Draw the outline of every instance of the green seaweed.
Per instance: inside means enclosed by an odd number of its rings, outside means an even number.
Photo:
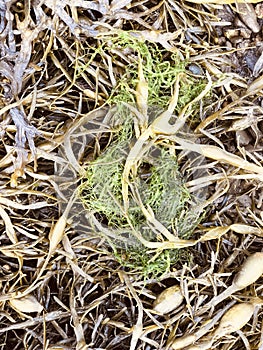
[[[107,103],[110,106],[117,106],[114,117],[111,121],[111,136],[110,141],[106,147],[86,168],[86,173],[79,188],[79,196],[85,208],[101,225],[101,230],[90,218],[90,225],[92,230],[105,237],[112,248],[116,259],[131,272],[142,274],[145,278],[156,277],[169,271],[175,263],[189,258],[187,249],[148,250],[134,235],[134,231],[138,232],[148,241],[156,241],[165,239],[160,232],[156,232],[143,213],[140,202],[154,213],[154,217],[176,237],[187,239],[191,237],[196,227],[205,213],[193,209],[198,200],[191,195],[181,174],[176,153],[172,151],[168,144],[153,144],[144,152],[136,170],[135,175],[131,177],[128,212],[124,211],[123,205],[122,182],[122,175],[129,150],[136,141],[135,124],[136,118],[123,102],[136,106],[136,87],[139,81],[138,74],[138,63],[136,59],[140,56],[143,62],[143,74],[148,84],[149,122],[167,108],[178,74],[181,74],[179,97],[175,112],[179,113],[182,108],[200,94],[206,84],[206,79],[197,79],[187,74],[185,69],[187,62],[181,61],[178,55],[159,48],[157,44],[140,41],[127,32],[120,32],[119,34],[101,39],[100,53],[98,49],[96,55],[107,51],[107,55],[113,55],[115,50],[129,50],[134,57],[131,63],[127,65],[116,86],[112,91]],[[198,114],[198,105],[192,107],[192,119]]]

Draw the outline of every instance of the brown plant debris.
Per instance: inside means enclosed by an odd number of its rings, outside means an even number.
[[[89,350],[121,350],[216,349],[220,350],[263,349],[262,276],[263,194],[263,145],[262,141],[263,119],[263,86],[262,5],[260,1],[190,0],[137,1],[131,0],[0,0],[0,313],[0,349]],[[136,198],[145,214],[135,232],[140,239],[145,228],[153,234],[137,254],[125,248],[131,241],[117,247],[110,244],[113,224],[98,211],[84,208],[75,193],[88,169],[99,162],[116,141],[125,123],[112,123],[124,105],[132,122],[132,136],[121,152],[122,157],[108,163],[107,175],[116,163],[122,170],[118,179],[121,185],[120,198],[107,196],[126,217],[132,207],[132,198]],[[137,184],[149,185],[155,160],[146,152],[152,147],[163,149],[173,157],[189,198],[197,193],[203,195],[205,212],[182,243],[173,239],[179,222],[184,222],[183,209],[178,219],[168,223],[158,221],[152,209],[139,198]],[[167,206],[163,206],[162,218],[174,203],[169,191]],[[85,219],[92,216],[97,227],[87,227]],[[179,247],[182,252],[181,258],[172,260]],[[149,198],[157,193],[155,186]]]

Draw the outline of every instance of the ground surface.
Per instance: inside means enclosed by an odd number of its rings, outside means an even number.
[[[262,40],[263,4],[200,4],[184,1],[110,1],[58,0],[0,1],[0,131],[1,135],[0,158],[0,262],[0,349],[88,349],[92,350],[135,349],[263,349],[262,277],[247,277],[247,284],[221,300],[213,299],[228,288],[245,260],[262,249],[263,203],[262,131],[263,127],[262,90],[263,45]],[[141,224],[131,232],[148,232],[149,226],[156,235],[147,238],[156,246],[145,247],[144,236],[123,235],[128,240],[140,241],[141,258],[127,247],[127,243],[114,245],[111,228],[117,224],[106,212],[92,207],[96,229],[82,220],[83,206],[72,203],[74,191],[83,181],[85,169],[113,142],[117,143],[114,133],[124,129],[108,122],[122,102],[129,106],[129,115],[133,115],[133,133],[119,159],[109,162],[109,166],[119,161],[122,166],[118,180],[122,187],[116,206],[125,214],[125,187],[143,207],[136,189],[123,175],[125,160],[145,130],[152,132],[143,146],[163,147],[175,156],[187,190],[191,193],[201,191],[205,211],[188,233],[175,239],[177,228],[185,227],[182,218],[168,223],[162,218],[160,229],[148,206],[144,206]],[[218,323],[228,309],[241,303],[245,315],[239,326],[219,332]],[[154,128],[149,129],[154,120],[156,107],[160,114],[168,108],[184,126],[178,135],[171,132],[164,119]],[[143,162],[141,154],[125,177],[129,181],[138,163],[143,186],[149,183],[155,161],[149,154]],[[177,286],[165,299],[172,307],[166,313],[156,297],[167,288]],[[190,341],[177,348],[174,340],[187,335],[193,335]],[[162,213],[166,211],[149,194],[149,203]],[[195,157],[202,157],[197,174],[186,170],[195,166]],[[169,191],[163,192],[169,208],[174,204]],[[194,144],[194,157],[189,156],[190,147]],[[98,192],[90,203],[98,203]],[[261,255],[256,266],[262,269]],[[125,218],[125,228],[133,226]]]

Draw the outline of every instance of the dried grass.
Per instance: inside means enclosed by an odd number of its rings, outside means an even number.
[[[184,348],[241,349],[262,349],[262,278],[212,307],[209,302],[225,291],[232,283],[232,278],[247,257],[262,250],[262,108],[259,103],[262,93],[262,77],[258,77],[251,82],[250,77],[240,76],[234,69],[231,59],[234,49],[226,49],[216,44],[217,34],[216,27],[224,25],[217,17],[217,12],[226,2],[176,2],[172,0],[158,2],[125,0],[108,2],[104,1],[34,0],[22,2],[12,1],[0,1],[0,133],[2,142],[0,148],[0,221],[1,225],[0,244],[0,325],[1,349],[148,349],[169,349],[179,338],[185,341]],[[74,226],[74,215],[69,198],[83,174],[83,169],[105,145],[99,142],[101,136],[112,132],[108,125],[104,107],[118,95],[120,84],[129,89],[128,94],[134,98],[133,110],[139,118],[136,128],[137,141],[147,134],[147,141],[152,140],[157,134],[162,136],[160,143],[169,143],[181,162],[183,172],[190,164],[184,161],[187,151],[198,150],[206,159],[206,164],[201,164],[200,169],[208,172],[202,177],[186,179],[186,185],[191,193],[207,189],[206,215],[189,240],[173,242],[169,238],[169,229],[164,240],[152,248],[170,249],[188,246],[188,263],[173,264],[163,276],[140,279],[133,269],[119,264],[104,237],[92,236],[83,225]],[[206,104],[201,91],[191,114],[189,109],[193,97],[178,105],[182,80],[171,79],[155,96],[169,113],[179,115],[174,128],[187,123],[190,130],[195,130],[195,141],[188,139],[186,135],[174,135],[168,125],[167,114],[151,123],[148,119],[148,102],[154,95],[148,94],[155,80],[163,77],[164,71],[149,82],[144,74],[145,48],[152,50],[148,60],[154,55],[154,47],[163,52],[167,61],[177,56],[188,75],[203,81],[210,79],[211,94]],[[216,333],[219,323],[230,308],[241,303],[253,307],[253,315],[232,334]],[[164,316],[154,311],[154,300],[163,290],[174,285],[179,286],[184,300],[177,308]],[[86,141],[77,145],[77,155],[72,149],[74,131],[89,133],[81,126],[93,123],[96,118],[102,118],[103,122],[92,126],[98,130],[97,141],[91,145]],[[131,173],[134,163],[128,162],[122,179],[124,191]],[[252,141],[245,145],[240,138],[240,131],[248,131],[252,134]],[[126,66],[139,73],[137,80],[127,73]],[[70,179],[57,177],[66,170],[72,175]],[[128,252],[122,250],[123,258],[127,258]],[[127,35],[131,38],[124,48]],[[228,64],[229,72],[223,69]]]

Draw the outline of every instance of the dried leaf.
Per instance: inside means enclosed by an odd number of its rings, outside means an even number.
[[[262,71],[263,67],[263,51],[260,56],[257,60],[253,70],[253,76],[257,77]]]
[[[81,322],[80,321],[80,317],[77,312],[75,306],[76,303],[75,298],[76,298],[74,294],[74,288],[73,285],[70,291],[70,309],[73,326],[76,338],[77,345],[76,346],[76,350],[80,350],[87,349],[87,345],[85,341],[85,339],[83,327]]]
[[[9,216],[2,206],[0,204],[0,215],[5,223],[6,233],[8,237],[13,244],[17,243],[18,241],[14,228]]]
[[[46,201],[33,203],[31,204],[22,204],[15,202],[3,197],[0,194],[0,204],[2,204],[6,206],[20,210],[34,210],[39,209],[44,207],[53,206],[53,204],[48,204]]]
[[[136,102],[139,112],[143,115],[144,119],[142,123],[143,130],[147,127],[148,121],[147,105],[148,101],[148,84],[144,76],[143,71],[143,62],[141,56],[139,56],[138,65],[138,79],[139,79],[136,90]]]
[[[26,69],[29,63],[31,58],[32,48],[32,42],[37,38],[40,31],[44,29],[46,25],[42,23],[38,23],[38,25],[34,26],[33,22],[29,14],[29,10],[26,5],[26,17],[21,23],[17,15],[16,17],[17,25],[19,31],[21,35],[21,44],[16,61],[14,68],[14,74],[13,78],[17,83],[17,91],[14,92],[14,95],[18,95],[22,88],[23,78],[25,74]],[[29,28],[33,26],[33,29]]]
[[[231,224],[229,228],[235,232],[237,233],[244,234],[253,234],[258,236],[263,237],[263,229],[256,227],[251,226],[243,224]]]
[[[136,300],[138,309],[138,314],[136,323],[132,328],[132,335],[130,345],[130,350],[134,350],[137,349],[137,345],[140,338],[143,334],[143,309],[144,309],[141,301],[137,294],[137,293],[132,284],[129,278],[125,273],[121,273],[120,275],[126,283],[127,287],[135,300]]]
[[[252,82],[248,87],[246,93],[249,94],[256,94],[261,90],[263,89],[263,76],[261,76],[259,77]]]
[[[249,162],[244,159],[243,159],[238,156],[212,145],[197,145],[197,152],[199,146],[201,150],[203,155],[212,159],[235,166],[248,171],[257,173],[258,174],[263,175],[263,167],[257,165]]]
[[[131,0],[114,0],[111,2],[110,9],[113,12],[115,12],[125,7],[129,7],[130,3],[131,5]]]
[[[6,5],[4,1],[1,1],[0,4],[0,32],[1,34],[5,26],[5,21],[4,21],[6,9]]]
[[[261,0],[190,0],[188,1],[193,3],[200,4],[222,4],[224,5],[238,3],[259,3],[263,1]]]
[[[249,28],[255,33],[257,33],[259,32],[261,27],[259,25],[257,21],[257,18],[254,7],[251,3],[238,3],[236,4],[237,10],[241,19],[246,25]]]
[[[64,236],[68,218],[69,213],[75,200],[74,193],[68,202],[64,212],[57,221],[55,225],[51,228],[49,235],[49,240],[50,242],[49,247],[49,251],[48,256],[50,257],[55,251],[58,245]]]
[[[163,33],[159,30],[145,30],[134,32],[130,32],[130,35],[137,38],[142,41],[146,41],[158,43],[162,45],[165,49],[172,51],[175,48],[168,42],[174,42],[179,36],[182,32],[182,29],[180,29],[176,31],[171,33]]]
[[[11,108],[9,112],[14,122],[17,129],[15,137],[15,143],[16,141],[15,147],[17,156],[15,162],[14,167],[15,165],[15,170],[11,180],[12,180],[12,186],[15,187],[17,186],[17,178],[24,175],[24,170],[25,166],[28,162],[28,152],[26,149],[26,143],[27,141],[32,154],[33,157],[36,157],[36,153],[34,142],[34,137],[40,134],[38,130],[33,126],[30,125],[26,122],[25,117],[21,111],[17,108]],[[35,166],[36,168],[36,163]]]

